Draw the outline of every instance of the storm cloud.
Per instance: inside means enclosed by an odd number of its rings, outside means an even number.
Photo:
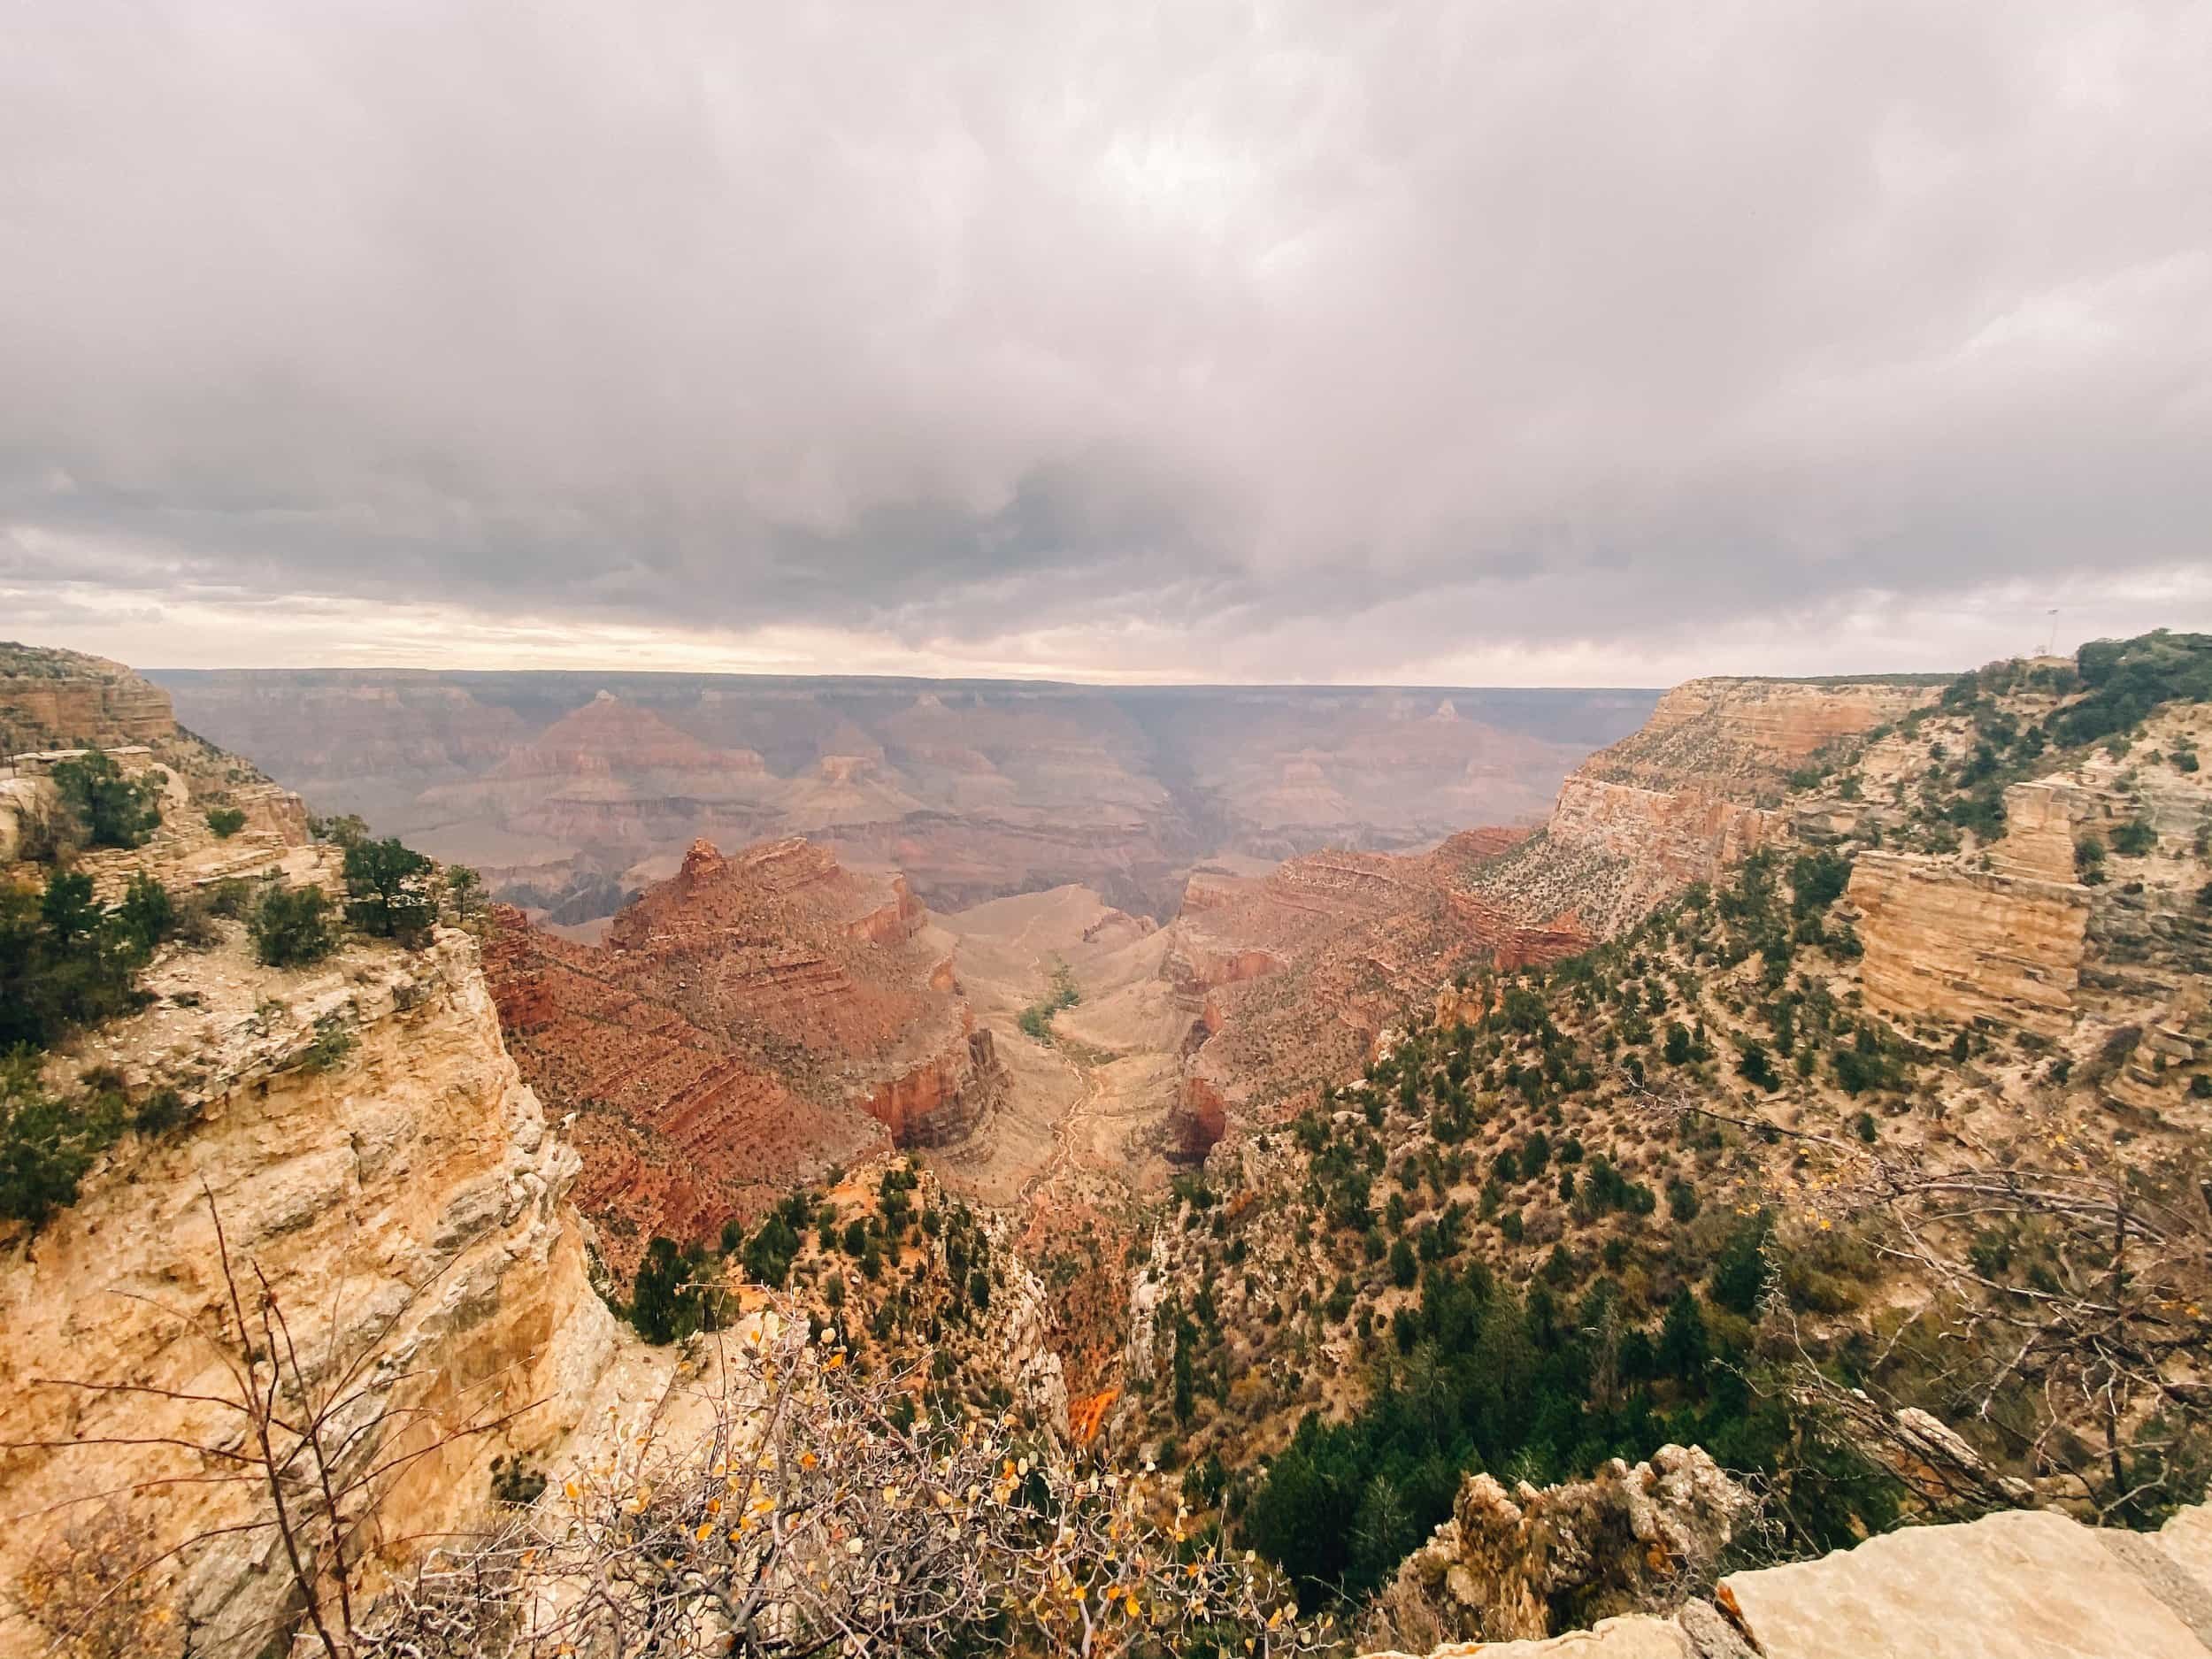
[[[1685,665],[1770,671],[1945,665],[2060,636],[2212,620],[2212,8],[2184,4],[486,4],[12,0],[0,100],[0,634],[125,649],[145,662],[627,656],[639,641],[761,664],[1256,679],[1652,680]]]

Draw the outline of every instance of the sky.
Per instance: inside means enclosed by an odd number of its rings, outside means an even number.
[[[1215,4],[607,0],[0,0],[0,634],[159,666],[381,664],[718,669],[1184,681],[1655,685],[1701,673],[1936,670],[2159,626],[2212,626],[2212,6],[2012,0]]]

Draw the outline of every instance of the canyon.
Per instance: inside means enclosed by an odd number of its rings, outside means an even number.
[[[417,1532],[477,1524],[511,1472],[618,1461],[621,1424],[697,1434],[712,1343],[646,1343],[623,1320],[654,1239],[669,1239],[753,1321],[787,1305],[915,1388],[1110,1459],[1239,1471],[1240,1503],[1288,1448],[1300,1419],[1355,1417],[1371,1379],[1407,1376],[1403,1322],[1420,1310],[1446,1231],[1479,1229],[1482,1272],[1527,1286],[1616,1269],[1648,1317],[1731,1217],[1779,1210],[1794,1247],[1841,1215],[1837,1148],[1878,1144],[1886,1156],[1992,1146],[2025,1168],[2044,1146],[2108,1150],[2144,1174],[2190,1167],[2211,1033],[2212,930],[2200,895],[2212,799],[2194,762],[2212,725],[2200,701],[2158,708],[2116,740],[1984,763],[1987,734],[2056,721],[2079,692],[1893,678],[1810,683],[1709,680],[1658,699],[1645,726],[1582,745],[1515,733],[1486,694],[1087,693],[628,676],[208,675],[165,693],[116,666],[60,652],[0,658],[0,718],[24,756],[0,787],[9,855],[56,809],[53,767],[86,742],[107,748],[163,803],[143,845],[70,854],[102,902],[149,875],[174,894],[211,896],[242,883],[344,896],[342,849],[312,832],[284,769],[351,770],[318,809],[352,808],[396,828],[410,811],[526,856],[477,856],[526,903],[448,913],[412,948],[351,937],[326,960],[272,968],[233,923],[158,949],[137,1006],[45,1057],[57,1091],[98,1077],[137,1095],[174,1090],[179,1126],[128,1131],[87,1172],[82,1193],[41,1226],[0,1228],[0,1506],[161,1549],[198,1545],[155,1575],[171,1626],[144,1649],[249,1646],[288,1615],[288,1578],[254,1488],[193,1480],[222,1393],[228,1259],[261,1276],[315,1352],[375,1356],[353,1409],[404,1459],[381,1500],[410,1517],[349,1570],[365,1597],[421,1559]],[[1949,1584],[1963,1578],[1994,1640],[2072,1620],[2104,1597],[2143,1653],[2203,1641],[2204,1509],[2183,1509],[2159,1533],[2090,1530],[2056,1511],[2000,1513],[1789,1565],[1739,1565],[1726,1538],[1747,1510],[1694,1448],[1555,1485],[1470,1474],[1425,1543],[1417,1537],[1371,1646],[1741,1659],[1741,1653],[1975,1652]],[[1811,883],[1834,863],[1786,984],[1803,1005],[1847,1010],[1878,1058],[1939,1068],[1846,1093],[1833,1058],[1755,1087],[1733,1066],[1755,1035],[1775,1043],[1769,959],[1784,948],[1730,938],[1747,868]],[[1573,1142],[1578,1172],[1648,1184],[1645,1206],[1609,1218],[1551,1179],[1495,1174],[1532,1130]],[[1756,1137],[1693,1137],[1655,1104],[1662,1087],[1729,1114],[1769,1113],[1822,1152],[1770,1159]],[[1422,1240],[1404,1274],[1320,1183],[1387,1180]],[[168,1447],[132,1468],[184,1494],[134,1515],[102,1505],[98,1465],[143,1432]],[[0,1544],[0,1583],[43,1584],[93,1532],[17,1528]],[[1714,1183],[1701,1225],[1654,1216],[1650,1188],[1678,1170]],[[746,1281],[737,1242],[796,1218],[774,1290]],[[268,769],[195,733],[210,715],[265,724]],[[1474,1054],[1467,1124],[1446,1135],[1408,1084],[1449,1095]],[[1709,1052],[1660,1082],[1656,1024],[1692,1025]]]
[[[1589,751],[1635,729],[1654,695],[1633,691],[1078,687],[1048,683],[620,673],[433,673],[400,671],[175,671],[153,674],[190,729],[255,762],[326,813],[353,812],[442,858],[481,867],[495,893],[559,926],[594,926],[652,881],[671,875],[692,839],[729,846],[795,833],[826,844],[852,867],[899,872],[940,911],[1071,883],[1087,886],[1117,907],[1166,920],[1194,862],[1216,852],[1275,859],[1329,846],[1417,847],[1476,823],[1532,823],[1548,810],[1560,779]]]

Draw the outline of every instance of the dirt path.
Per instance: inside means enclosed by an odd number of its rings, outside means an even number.
[[[1071,1110],[1054,1125],[1052,1151],[1045,1164],[1032,1173],[1024,1183],[1018,1202],[1024,1206],[1035,1205],[1071,1169],[1079,1134],[1087,1133],[1105,1089],[1097,1067],[1062,1050],[1059,1056],[1080,1079],[1082,1092]]]

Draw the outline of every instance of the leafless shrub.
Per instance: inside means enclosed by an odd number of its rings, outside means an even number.
[[[2011,1464],[2045,1482],[2045,1492],[2109,1521],[2142,1520],[2201,1495],[2212,1440],[2212,1210],[2199,1158],[2133,1164],[2056,1131],[2002,1156],[1961,1140],[1956,1162],[1939,1162],[1935,1153],[1865,1145],[1640,1091],[1647,1102],[1823,1150],[1823,1205],[1858,1225],[1877,1258],[1921,1291],[1922,1302],[1875,1354],[1870,1374],[1909,1376],[1917,1398],[1885,1400],[1881,1412],[1847,1411],[1855,1434],[1886,1438],[1885,1462],[1908,1470],[1925,1455],[1909,1411],[1925,1406],[1942,1422],[1971,1428]],[[1806,1395],[1835,1397],[1832,1381],[1806,1374]]]
[[[704,1404],[706,1427],[675,1430],[663,1416],[611,1425],[611,1452],[485,1538],[439,1552],[373,1612],[361,1652],[382,1659],[519,1659],[523,1656],[740,1654],[795,1659],[819,1653],[941,1653],[980,1632],[1039,1653],[1096,1656],[1180,1653],[1210,1633],[1224,1649],[1268,1656],[1316,1652],[1330,1640],[1326,1628],[1302,1623],[1280,1575],[1193,1536],[1186,1512],[1164,1484],[1071,1463],[1049,1444],[1018,1442],[1011,1419],[933,1420],[915,1409],[906,1378],[857,1375],[845,1355],[787,1306],[749,1317],[738,1330],[707,1338],[693,1400]]]

